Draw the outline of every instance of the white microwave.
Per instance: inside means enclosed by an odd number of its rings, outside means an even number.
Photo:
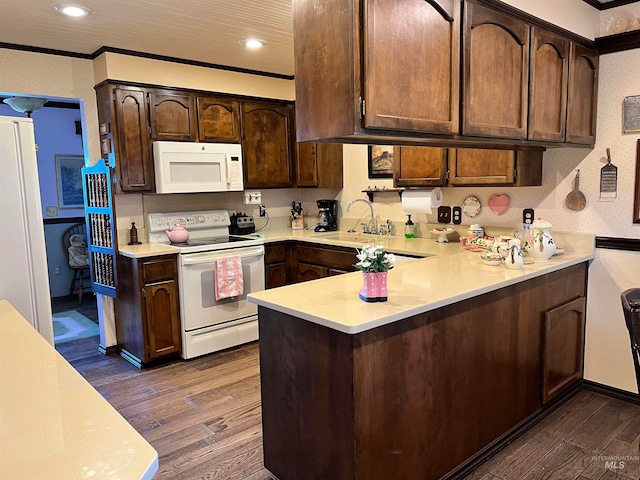
[[[243,173],[241,144],[228,144],[156,141],[153,145],[153,150],[156,186],[156,193],[187,193],[208,192],[243,191]]]

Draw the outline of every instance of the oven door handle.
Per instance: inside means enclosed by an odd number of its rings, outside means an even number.
[[[192,265],[212,262],[218,259],[235,256],[239,256],[242,260],[252,257],[264,257],[264,246],[257,246],[253,247],[249,247],[218,251],[186,254],[180,255],[180,259],[181,265]]]

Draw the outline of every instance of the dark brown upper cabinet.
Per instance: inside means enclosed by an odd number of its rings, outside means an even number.
[[[460,2],[456,0],[429,0],[425,1],[405,0],[370,0],[365,3],[363,24],[364,66],[363,86],[364,97],[364,128],[442,133],[458,133],[459,73],[459,30]]]
[[[292,152],[294,148],[292,120],[292,111],[289,105],[275,102],[263,102],[241,101],[242,127],[242,144],[245,188],[276,188],[289,187],[293,186],[292,161]]]
[[[197,97],[198,141],[203,142],[240,143],[241,139],[240,128],[240,100],[211,96],[199,96]]]
[[[431,186],[445,186],[447,178],[447,159],[448,149],[437,147],[396,147],[394,150],[394,187]]]
[[[593,145],[595,141],[596,129],[596,115],[599,59],[596,51],[572,42],[569,66],[569,80],[566,139],[567,143],[588,144]]]
[[[529,124],[528,139],[556,142],[564,142],[565,138],[567,103],[567,87],[570,41],[561,36],[538,27],[533,26],[531,37],[531,60],[529,106]]]
[[[456,0],[397,0],[393,2],[378,0],[355,2],[351,0],[322,2],[322,9],[312,2],[294,2],[294,36],[296,69],[295,73],[297,141],[321,139],[350,139],[363,134],[378,135],[380,130],[411,132],[458,133],[460,1]]]
[[[500,185],[519,186],[538,186],[542,184],[542,163],[543,149],[535,148],[524,151],[485,149],[480,149],[425,147],[396,147],[394,157],[394,187],[466,186]]]
[[[154,172],[150,146],[147,106],[144,90],[136,87],[117,87],[113,85],[103,84],[96,89],[99,122],[101,126],[100,132],[103,158],[115,157],[116,176],[115,183],[116,190],[120,193],[132,193],[153,192],[155,188]]]
[[[303,187],[334,188],[343,188],[343,148],[342,144],[337,144],[306,142],[298,142],[296,152],[296,187]]]
[[[197,119],[195,102],[195,98],[192,94],[186,93],[183,94],[175,92],[155,91],[148,91],[150,120],[151,130],[151,141],[195,141],[197,138]]]
[[[459,148],[449,150],[449,185],[461,186],[472,185],[479,185],[542,186],[542,165],[543,149],[519,150],[471,149]]]
[[[462,111],[462,134],[467,135],[525,139],[527,131],[529,58],[529,33],[530,25],[521,20],[485,7],[474,1],[468,0],[466,6],[463,31],[463,55],[464,101]]]

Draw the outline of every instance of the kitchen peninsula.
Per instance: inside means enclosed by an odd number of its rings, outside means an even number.
[[[0,299],[0,358],[4,364],[0,387],[0,477],[14,480],[39,478],[66,479],[92,478],[151,479],[158,469],[158,454],[151,446],[40,334],[5,300]]]
[[[593,235],[566,235],[565,253],[545,262],[537,262],[515,271],[483,264],[478,255],[461,249],[457,244],[426,243],[434,256],[397,265],[388,275],[389,300],[385,303],[365,303],[357,298],[363,281],[360,273],[341,275],[250,294],[249,299],[259,305],[261,378],[265,467],[281,480],[338,478],[343,479],[426,479],[455,478],[466,473],[483,453],[576,389],[582,376],[587,265],[594,255]]]

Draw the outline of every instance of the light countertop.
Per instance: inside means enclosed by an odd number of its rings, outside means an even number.
[[[158,454],[94,388],[5,300],[0,300],[0,361],[3,365],[0,380],[0,477],[10,479],[54,478],[59,479],[150,479],[158,469]]]
[[[388,274],[388,302],[367,303],[357,298],[362,285],[362,273],[355,272],[253,293],[247,297],[251,302],[350,334],[355,334],[526,280],[593,259],[595,252],[595,234],[574,234],[556,231],[552,233],[557,245],[562,246],[566,252],[545,262],[537,261],[518,270],[510,270],[503,266],[488,266],[481,262],[479,253],[461,249],[459,242],[439,243],[433,238],[419,238],[407,239],[402,236],[381,236],[342,232],[315,233],[311,230],[293,230],[286,228],[261,232],[266,245],[274,242],[292,240],[353,248],[361,247],[365,243],[373,241],[382,243],[388,251],[400,255],[424,257],[407,263],[398,263]],[[120,253],[133,257],[178,253],[176,247],[145,244],[137,246],[120,246]],[[492,234],[512,234],[512,229],[493,229]]]
[[[396,236],[386,244],[388,250],[397,253],[432,256],[396,265],[388,274],[388,302],[366,303],[358,298],[358,293],[362,287],[362,274],[357,272],[334,276],[253,293],[247,297],[250,301],[264,307],[295,316],[349,334],[355,334],[498,289],[510,285],[593,259],[595,251],[595,236],[591,234],[559,234],[553,236],[566,252],[545,262],[537,261],[518,270],[510,270],[503,266],[488,266],[480,261],[480,253],[463,250],[458,243],[439,244],[432,239],[406,239]],[[306,231],[293,237],[299,240],[307,240]]]

